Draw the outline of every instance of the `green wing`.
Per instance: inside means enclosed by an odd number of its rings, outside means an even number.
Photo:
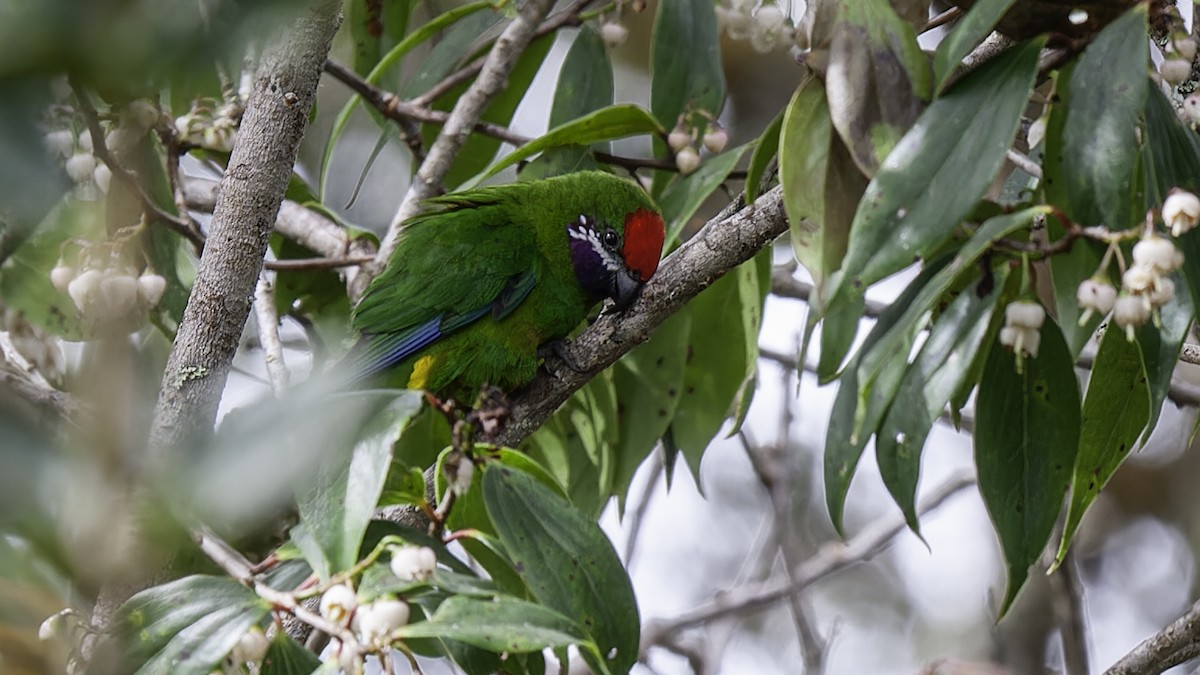
[[[502,319],[526,298],[539,278],[536,234],[530,225],[513,221],[507,191],[493,188],[439,198],[430,203],[443,208],[409,221],[386,270],[374,280],[354,311],[353,326],[364,335],[356,360],[363,377],[396,364],[427,345],[489,314]]]

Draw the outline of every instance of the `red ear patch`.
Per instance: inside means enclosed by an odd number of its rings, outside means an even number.
[[[646,282],[654,275],[661,257],[665,236],[665,225],[661,216],[656,212],[646,209],[638,209],[627,216],[625,221],[623,255],[626,265],[639,276],[642,282]]]

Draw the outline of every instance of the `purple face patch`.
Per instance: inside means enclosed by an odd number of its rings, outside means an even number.
[[[617,273],[623,266],[618,254],[602,241],[602,234],[596,230],[594,221],[582,215],[578,219],[567,226],[567,231],[572,262],[580,285],[589,293],[597,297],[610,297],[614,292],[613,274]]]

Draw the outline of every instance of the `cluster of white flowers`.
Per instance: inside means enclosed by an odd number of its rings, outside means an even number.
[[[402,600],[390,597],[382,597],[370,603],[359,606],[354,615],[351,626],[353,630],[364,644],[377,649],[382,648],[390,642],[390,636],[392,632],[408,623],[410,612],[409,605]]]
[[[1026,356],[1036,358],[1040,344],[1040,329],[1044,322],[1046,314],[1044,309],[1040,304],[1030,301],[1018,301],[1008,304],[1005,310],[1006,323],[1000,332],[999,338],[1002,345],[1010,348],[1020,356]]]
[[[1155,310],[1168,303],[1174,296],[1175,284],[1169,276],[1183,264],[1183,256],[1170,239],[1151,231],[1146,233],[1132,248],[1133,264],[1122,274],[1120,294],[1106,278],[1102,270],[1079,286],[1077,293],[1078,306],[1084,310],[1079,325],[1085,324],[1094,315],[1106,316],[1111,310],[1114,323],[1123,329],[1130,340],[1134,339],[1135,329],[1150,320]],[[1189,192],[1176,188],[1170,191],[1161,209],[1162,221],[1173,237],[1178,237],[1195,228],[1200,219],[1200,198]]]
[[[409,546],[395,547],[391,551],[390,569],[397,578],[406,581],[425,581],[431,578],[437,569],[437,559],[436,554],[430,547]]]
[[[698,129],[691,127],[682,118],[668,136],[668,145],[675,155],[676,166],[682,174],[686,175],[692,173],[699,167],[701,160],[699,151],[695,144]],[[722,126],[714,121],[710,121],[707,125],[701,138],[701,146],[712,154],[720,153],[728,143],[728,134]]]
[[[175,119],[176,131],[181,141],[202,148],[219,152],[228,152],[232,151],[238,128],[244,107],[240,99],[236,97],[211,108],[199,101],[192,106],[189,112]]]
[[[1195,39],[1185,34],[1176,36],[1169,41],[1164,49],[1164,58],[1158,67],[1162,79],[1173,86],[1181,84],[1188,79],[1192,70],[1192,64],[1197,52],[1197,43]]]
[[[73,128],[59,128],[46,133],[43,141],[48,150],[64,159],[65,170],[71,179],[81,188],[83,197],[91,198],[93,188],[106,195],[110,186],[112,170],[95,156],[93,139],[89,129],[77,134]],[[116,123],[110,124],[104,138],[105,147],[118,158],[134,147],[147,131],[155,128],[161,116],[159,109],[148,100],[134,100],[119,110]]]
[[[780,6],[771,0],[766,0],[756,8],[756,0],[727,0],[717,7],[718,22],[731,40],[748,40],[755,51],[762,53],[767,53],[782,47],[791,47],[795,41],[795,30],[791,20]]]
[[[106,266],[98,266],[88,263],[80,271],[60,260],[57,265],[50,273],[50,279],[55,288],[69,296],[82,316],[95,320],[122,319],[135,310],[148,310],[158,305],[166,289],[166,279],[148,268],[139,274],[137,270],[124,264],[116,263]]]
[[[332,623],[349,628],[368,651],[385,649],[390,643],[392,632],[408,623],[410,616],[410,609],[407,603],[393,596],[382,596],[368,603],[360,604],[354,590],[347,584],[335,584],[322,593],[319,605],[321,615]],[[339,664],[342,669],[348,672],[354,672],[362,657],[359,646],[343,644],[335,638],[331,643],[330,660]]]

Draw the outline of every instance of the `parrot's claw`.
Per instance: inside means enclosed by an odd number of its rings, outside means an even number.
[[[582,374],[587,372],[575,359],[565,347],[570,343],[567,339],[551,341],[538,348],[538,356],[544,359],[548,356],[553,356],[557,358],[572,371]]]

